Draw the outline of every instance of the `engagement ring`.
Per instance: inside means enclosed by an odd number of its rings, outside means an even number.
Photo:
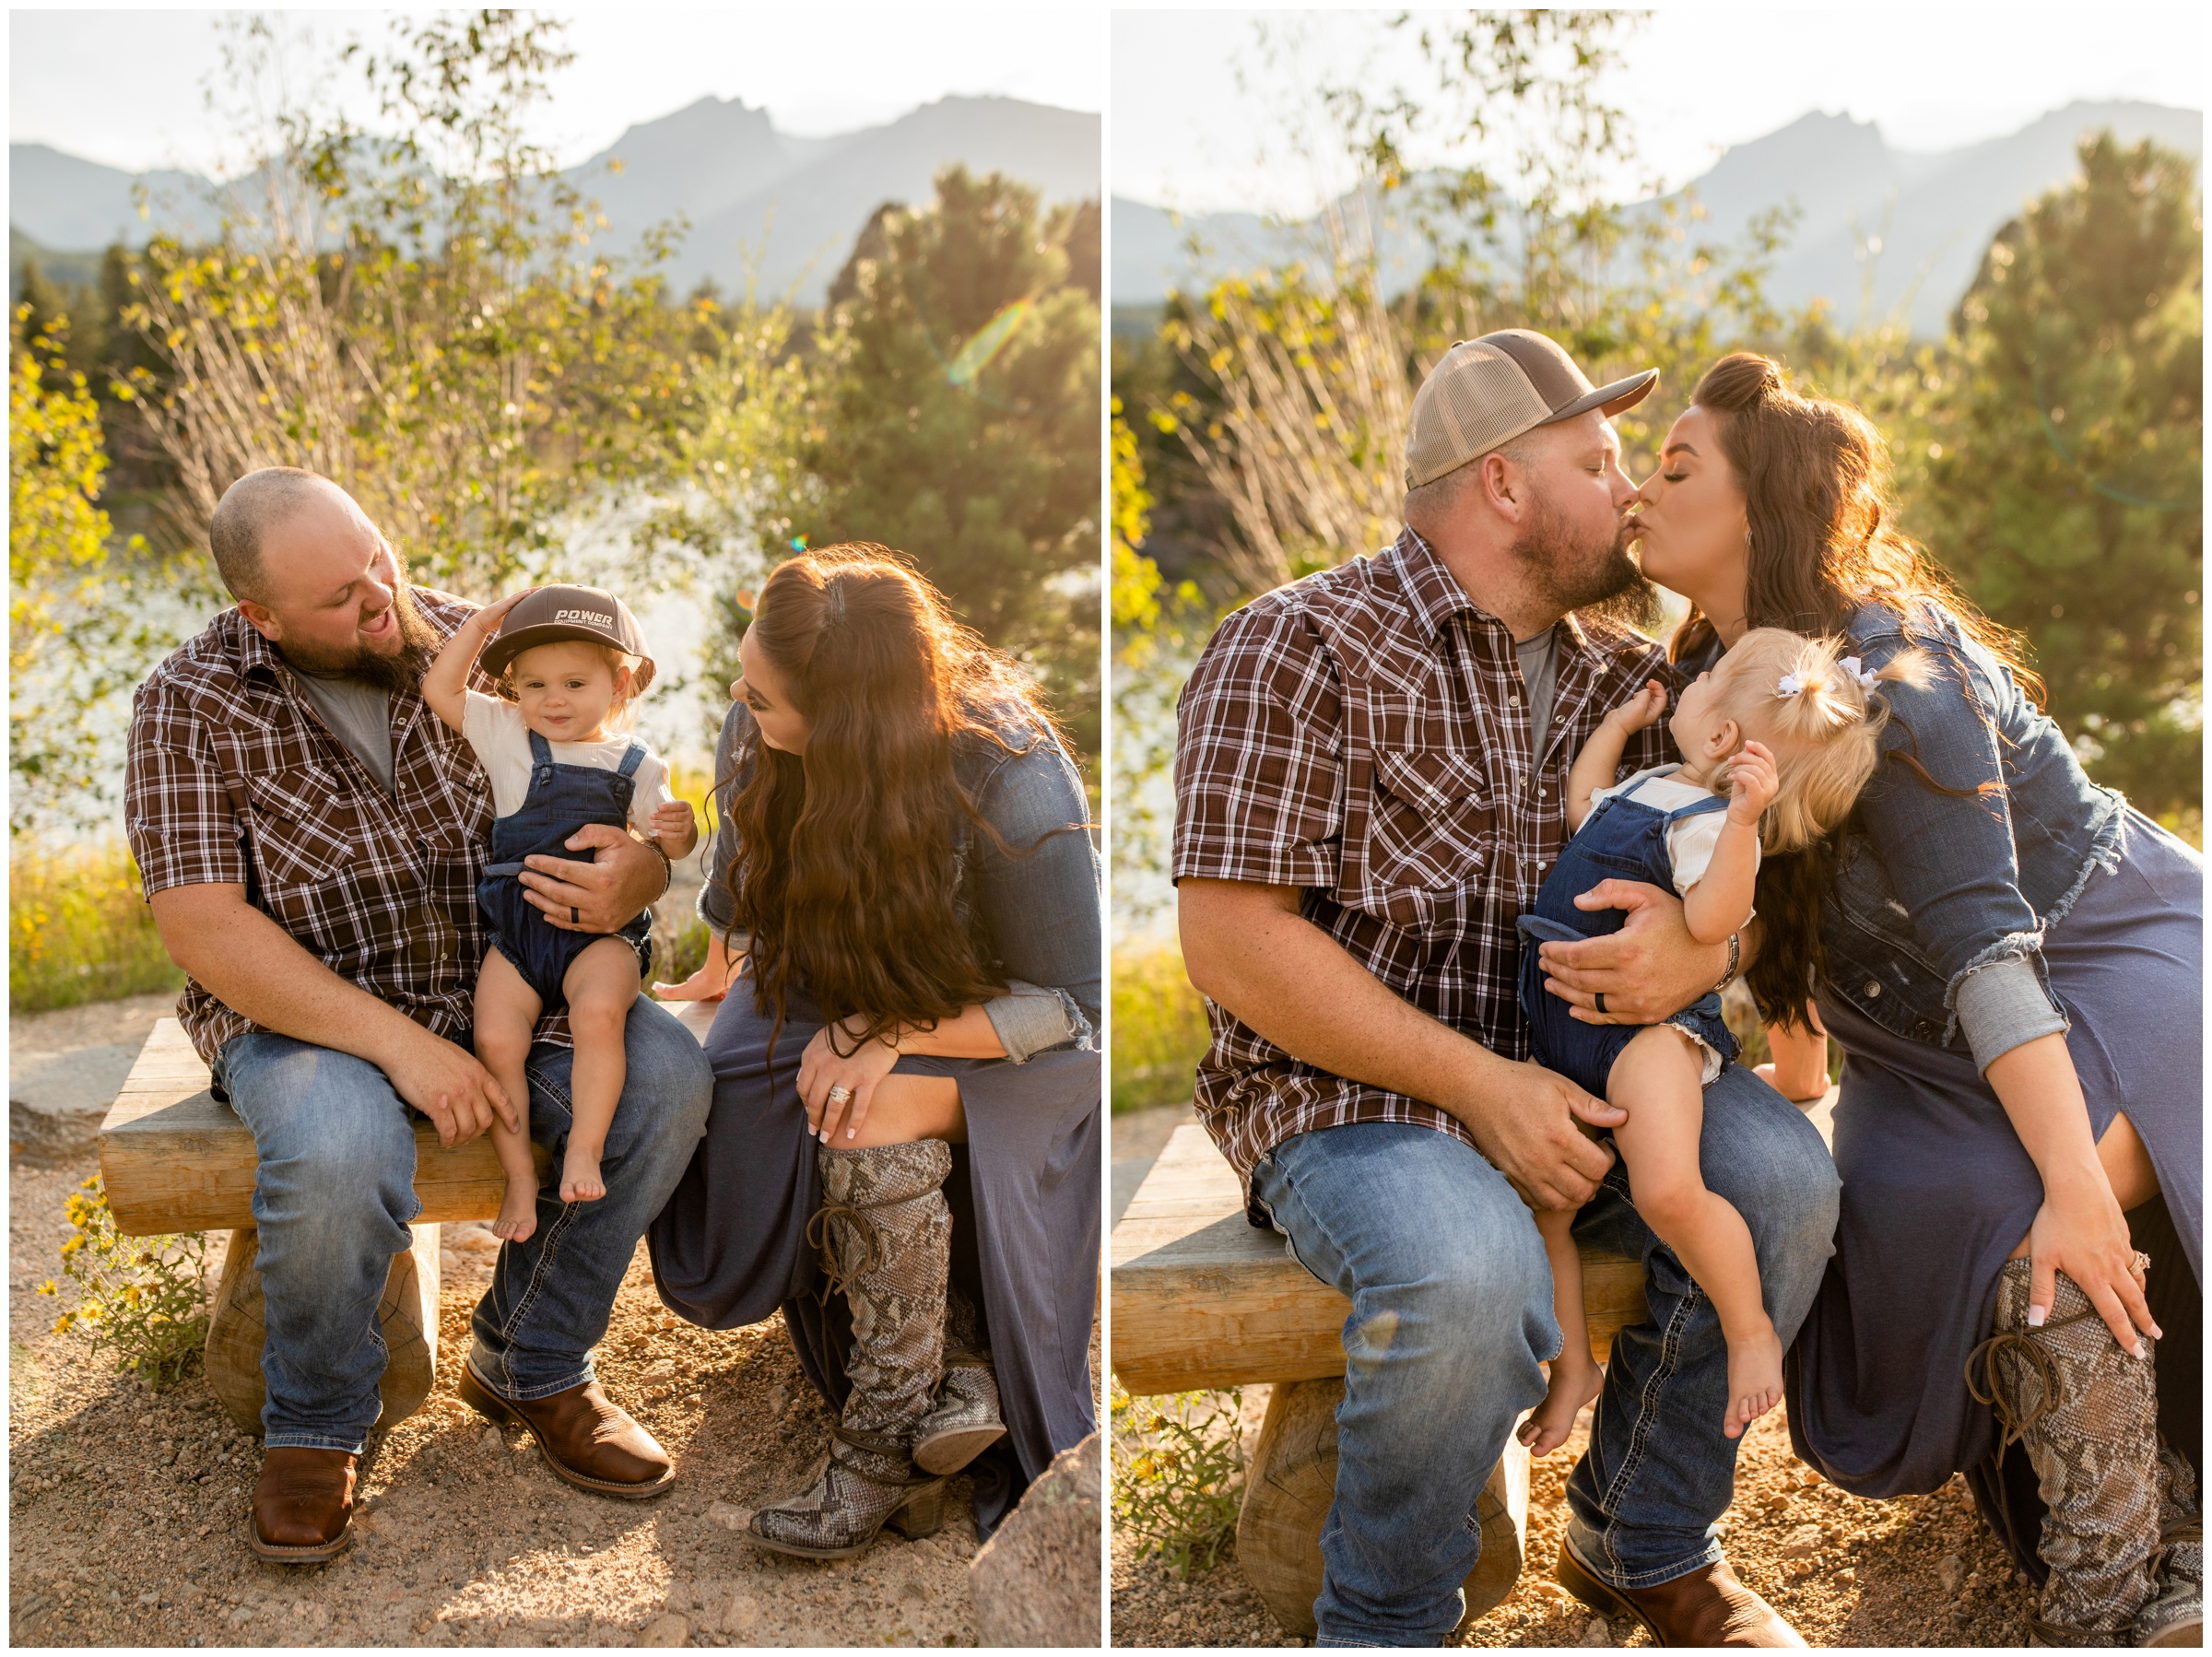
[[[841,1105],[849,1101],[853,1096],[851,1089],[841,1085],[832,1087],[828,1095],[828,1102],[832,1106]]]

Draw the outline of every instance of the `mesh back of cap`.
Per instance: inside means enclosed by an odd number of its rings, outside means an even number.
[[[1475,341],[1464,341],[1453,346],[1418,388],[1412,405],[1406,471],[1407,488],[1418,488],[1545,421],[1552,412],[1519,365],[1500,349]]]

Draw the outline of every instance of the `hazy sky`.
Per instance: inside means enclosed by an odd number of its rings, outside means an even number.
[[[1896,147],[1937,151],[2010,132],[2070,100],[2127,98],[2202,109],[2206,35],[2200,11],[2108,6],[1969,7],[1934,4],[1910,8],[1665,6],[1627,46],[1627,65],[1610,93],[1632,115],[1645,161],[1676,186],[1702,172],[1725,146],[1760,136],[1815,109],[1875,121]],[[1310,88],[1368,64],[1361,84],[1378,88],[1418,66],[1417,55],[1371,12],[1122,12],[1113,17],[1111,163],[1114,194],[1192,211],[1240,207],[1302,214],[1343,186],[1348,175],[1334,155],[1301,158],[1300,147],[1328,148]],[[1291,61],[1268,65],[1254,46],[1255,22],[1265,18],[1292,46]]]
[[[1103,108],[1106,19],[1096,8],[1049,6],[982,11],[906,6],[862,11],[782,4],[700,10],[559,6],[577,61],[558,78],[538,135],[567,165],[611,144],[628,125],[671,112],[709,93],[767,107],[782,131],[825,135],[886,122],[947,94],[1000,94],[1092,112]],[[132,171],[169,164],[206,170],[221,158],[202,100],[201,79],[219,65],[214,11],[16,11],[10,14],[10,140],[35,140]],[[391,12],[324,10],[270,14],[335,41],[355,30],[381,46]]]

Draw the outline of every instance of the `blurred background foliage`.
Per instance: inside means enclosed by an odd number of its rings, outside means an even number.
[[[47,853],[113,831],[129,687],[227,602],[205,549],[207,517],[229,481],[260,464],[309,465],[347,487],[391,536],[419,582],[480,600],[547,578],[591,581],[630,594],[683,592],[712,616],[699,723],[719,727],[736,633],[766,570],[801,548],[862,538],[897,546],[945,591],[963,619],[1034,672],[1072,735],[1096,802],[1100,770],[1100,234],[1097,202],[1045,210],[1035,189],[994,174],[940,171],[930,199],[879,207],[822,308],[806,311],[771,294],[672,293],[662,272],[686,227],[665,224],[621,259],[606,253],[599,213],[524,136],[524,117],[568,59],[559,21],[524,11],[394,17],[383,42],[343,48],[326,72],[359,76],[381,113],[372,132],[331,112],[336,101],[289,98],[271,23],[251,17],[229,22],[223,82],[212,102],[253,162],[218,200],[222,232],[205,244],[158,235],[144,249],[110,248],[91,280],[57,283],[27,261],[11,332],[11,820],[18,892],[61,890],[74,867]],[[82,930],[42,946],[68,978],[105,947],[124,980],[136,970],[88,907],[10,908],[23,987],[22,927]]]
[[[1999,230],[1942,338],[1912,338],[1904,309],[1845,327],[1820,304],[1785,313],[1768,301],[1764,280],[1791,230],[1787,213],[1770,214],[1730,245],[1707,244],[1692,196],[1624,206],[1597,188],[1636,155],[1631,123],[1602,96],[1632,13],[1466,13],[1452,23],[1417,23],[1430,85],[1381,99],[1352,86],[1323,88],[1341,140],[1363,164],[1365,183],[1318,217],[1309,258],[1172,296],[1147,332],[1116,331],[1112,354],[1113,626],[1116,1109],[1182,1101],[1206,1040],[1202,1007],[1163,932],[1175,695],[1220,615],[1281,582],[1386,546],[1397,532],[1405,422],[1414,387],[1453,340],[1519,325],[1559,338],[1596,382],[1657,368],[1662,392],[1616,422],[1631,479],[1650,475],[1660,438],[1705,366],[1738,347],[1772,354],[1811,392],[1856,403],[1888,436],[1901,523],[1994,618],[2025,636],[2056,719],[2092,775],[2195,844],[2202,844],[2202,196],[2193,159],[2147,142],[2124,148],[2105,133],[2081,143],[2077,175]],[[1387,214],[1422,229],[1430,253],[1423,278],[1393,299],[1380,291],[1376,227]],[[1487,163],[1416,171],[1405,157],[1438,133],[1463,135]]]

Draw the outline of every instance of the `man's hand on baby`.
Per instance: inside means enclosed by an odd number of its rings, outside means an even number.
[[[1747,741],[1729,763],[1730,802],[1727,814],[1731,822],[1745,827],[1756,827],[1763,811],[1778,793],[1778,775],[1771,751],[1757,741]]]
[[[1640,731],[1654,723],[1665,713],[1667,699],[1666,689],[1654,678],[1634,696],[1606,715],[1606,723],[1630,733]]]

